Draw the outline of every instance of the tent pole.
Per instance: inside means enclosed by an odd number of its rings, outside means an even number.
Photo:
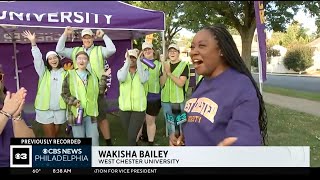
[[[163,31],[161,32],[162,38],[162,52],[164,60],[168,59],[165,57],[167,57],[166,54],[165,43],[166,45],[165,38],[165,31]],[[170,136],[169,135],[168,129],[168,125],[169,125],[167,121],[165,121],[166,123],[165,122],[166,126],[165,125],[166,133],[166,137]],[[164,68],[162,65],[162,70],[163,72],[163,68]]]
[[[20,88],[19,81],[19,75],[17,61],[17,54],[16,39],[15,40],[14,35],[12,32],[12,39],[14,51],[13,53],[14,53],[13,57],[15,64],[15,72],[16,84],[17,92]]]
[[[162,54],[163,52],[163,56],[166,60],[166,54],[165,43],[166,45],[165,38],[165,31],[163,31],[161,32],[162,38],[162,52],[163,50]]]

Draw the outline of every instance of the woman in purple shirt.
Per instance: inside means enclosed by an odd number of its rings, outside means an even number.
[[[0,92],[0,97],[5,97],[3,106],[0,110],[0,167],[9,167],[10,154],[10,138],[17,137],[35,137],[32,129],[28,127],[23,119],[21,119],[20,113],[21,113],[25,101],[26,91],[23,87],[15,93],[11,93],[7,91],[5,96],[3,91]],[[1,78],[0,79],[0,89],[3,89],[3,74],[0,69]]]
[[[265,108],[263,98],[250,72],[247,68],[239,53],[235,43],[230,33],[223,26],[215,25],[217,26],[207,27],[197,32],[192,42],[190,56],[195,67],[196,73],[203,76],[191,97],[186,103],[184,110],[187,112],[187,121],[183,126],[183,133],[178,138],[174,135],[170,135],[170,145],[205,146],[227,145],[246,146],[258,146],[266,144],[267,128],[267,121]]]

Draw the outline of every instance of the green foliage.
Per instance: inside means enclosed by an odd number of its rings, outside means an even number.
[[[228,32],[229,31],[231,35],[240,35],[238,31],[236,30],[238,29],[233,28],[235,27],[229,26],[228,28]]]
[[[271,38],[267,40],[267,46],[270,46],[271,47],[275,45],[281,45],[282,47],[283,43],[283,38],[285,35],[285,33],[281,32],[273,32]]]
[[[297,22],[293,22],[287,29],[285,34],[284,35],[282,39],[283,45],[284,47],[289,48],[298,44],[300,45],[303,44],[307,44],[309,41],[309,37],[306,32],[308,31],[306,29],[302,27],[302,25]]]
[[[155,59],[159,59],[160,55],[161,53],[162,55],[162,43],[161,34],[159,33],[154,33],[153,36],[154,38],[152,44],[153,42],[153,47],[155,51]],[[143,42],[145,41],[145,37],[140,37],[142,38],[136,39],[133,41],[133,48],[137,48],[137,49],[141,50]]]
[[[175,35],[184,27],[186,23],[185,18],[183,18],[183,2],[181,1],[128,1],[126,2],[130,4],[138,7],[155,10],[163,11],[165,14],[165,28],[166,26],[165,35],[166,46],[167,48],[171,42],[172,44],[172,40]],[[162,47],[160,43],[161,43],[161,36],[158,32],[156,41],[154,38],[154,45],[157,46]]]
[[[256,67],[258,67],[258,57],[255,56],[251,56],[251,66]]]
[[[178,45],[180,47],[184,47],[189,48],[191,45],[192,39],[194,38],[190,37],[192,38],[187,37],[180,33],[177,33],[174,37],[172,43],[174,43]]]
[[[285,47],[288,48],[298,45],[305,44],[309,43],[311,39],[312,38],[307,35],[307,29],[303,28],[302,25],[295,21],[287,28],[286,32],[274,32],[271,37],[268,41],[267,44],[271,47],[275,45],[280,45]]]
[[[265,5],[266,4],[265,8],[266,22],[268,29],[272,29],[275,31],[280,31],[282,32],[286,30],[286,24],[288,24],[292,21],[294,16],[298,11],[299,9],[303,9],[306,14],[307,10],[309,12],[311,16],[319,15],[320,11],[320,6],[319,1],[264,1]]]
[[[225,25],[233,35],[237,30],[241,36],[243,42],[242,47],[242,56],[248,66],[250,65],[251,47],[252,40],[256,26],[255,20],[254,1],[218,1],[214,2],[206,1],[125,1],[139,7],[163,11],[166,15],[166,30],[165,34],[166,44],[166,48],[172,41],[172,39],[183,27],[194,32],[196,32],[206,26],[219,23]],[[314,1],[310,2],[306,1],[263,1],[265,9],[266,26],[270,29],[277,31],[284,31],[286,28],[286,24],[290,23],[298,10],[304,8],[306,12],[308,10],[312,16],[319,15],[320,9],[319,1]],[[297,40],[293,44],[304,44],[308,42],[303,34],[303,31],[299,31]],[[290,38],[285,38],[279,42],[280,45],[284,44],[289,47],[291,44]]]
[[[320,17],[319,16],[316,18],[315,25],[318,27],[316,33],[315,34],[315,38],[319,38],[320,36]]]
[[[185,14],[185,18],[189,20],[189,22],[186,28],[195,32],[201,29],[205,26],[213,25],[218,23],[233,27],[239,32],[243,41],[246,40],[245,44],[242,44],[242,47],[248,47],[242,49],[242,56],[246,63],[250,65],[251,49],[252,40],[256,26],[255,14],[253,1],[217,1],[213,2],[207,1],[184,1]],[[304,8],[309,11],[312,16],[319,15],[320,9],[319,1],[307,2],[309,1],[263,1],[265,9],[266,25],[268,29],[272,29],[276,31],[284,31],[286,28],[286,24],[290,23],[297,12],[300,8]]]
[[[312,60],[313,54],[313,50],[311,47],[305,46],[296,46],[288,50],[284,58],[284,64],[287,69],[292,69],[297,72],[305,71],[305,70],[313,65],[313,58]]]

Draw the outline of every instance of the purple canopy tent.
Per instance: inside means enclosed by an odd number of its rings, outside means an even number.
[[[80,33],[83,28],[102,29],[113,41],[117,50],[115,54],[107,59],[111,67],[113,79],[110,91],[108,91],[107,98],[111,100],[115,100],[119,97],[118,87],[119,85],[116,76],[117,71],[122,66],[126,49],[132,47],[132,40],[156,32],[162,32],[163,50],[164,52],[164,43],[165,17],[163,12],[139,8],[119,1],[59,1],[53,2],[47,1],[31,1],[27,2],[11,1],[6,2],[0,2],[0,51],[1,53],[0,62],[3,66],[5,74],[5,85],[9,90],[14,91],[20,87],[24,86],[28,90],[27,103],[33,104],[37,89],[38,76],[33,66],[33,60],[30,49],[30,45],[27,39],[23,38],[21,34],[25,30],[29,30],[36,33],[38,45],[43,55],[50,50],[54,50],[57,42],[67,25],[74,28],[76,33],[74,37],[69,37],[66,46],[73,47],[81,45]],[[94,42],[99,45],[104,45],[103,41]]]

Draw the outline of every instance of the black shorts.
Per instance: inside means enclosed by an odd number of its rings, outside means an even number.
[[[107,106],[106,99],[104,97],[104,93],[103,95],[99,95],[98,98],[98,108],[99,114],[97,118],[98,122],[99,121],[106,119],[107,110]]]
[[[161,107],[161,100],[159,99],[160,100],[147,101],[147,105],[146,114],[153,116],[157,116],[159,114]]]

